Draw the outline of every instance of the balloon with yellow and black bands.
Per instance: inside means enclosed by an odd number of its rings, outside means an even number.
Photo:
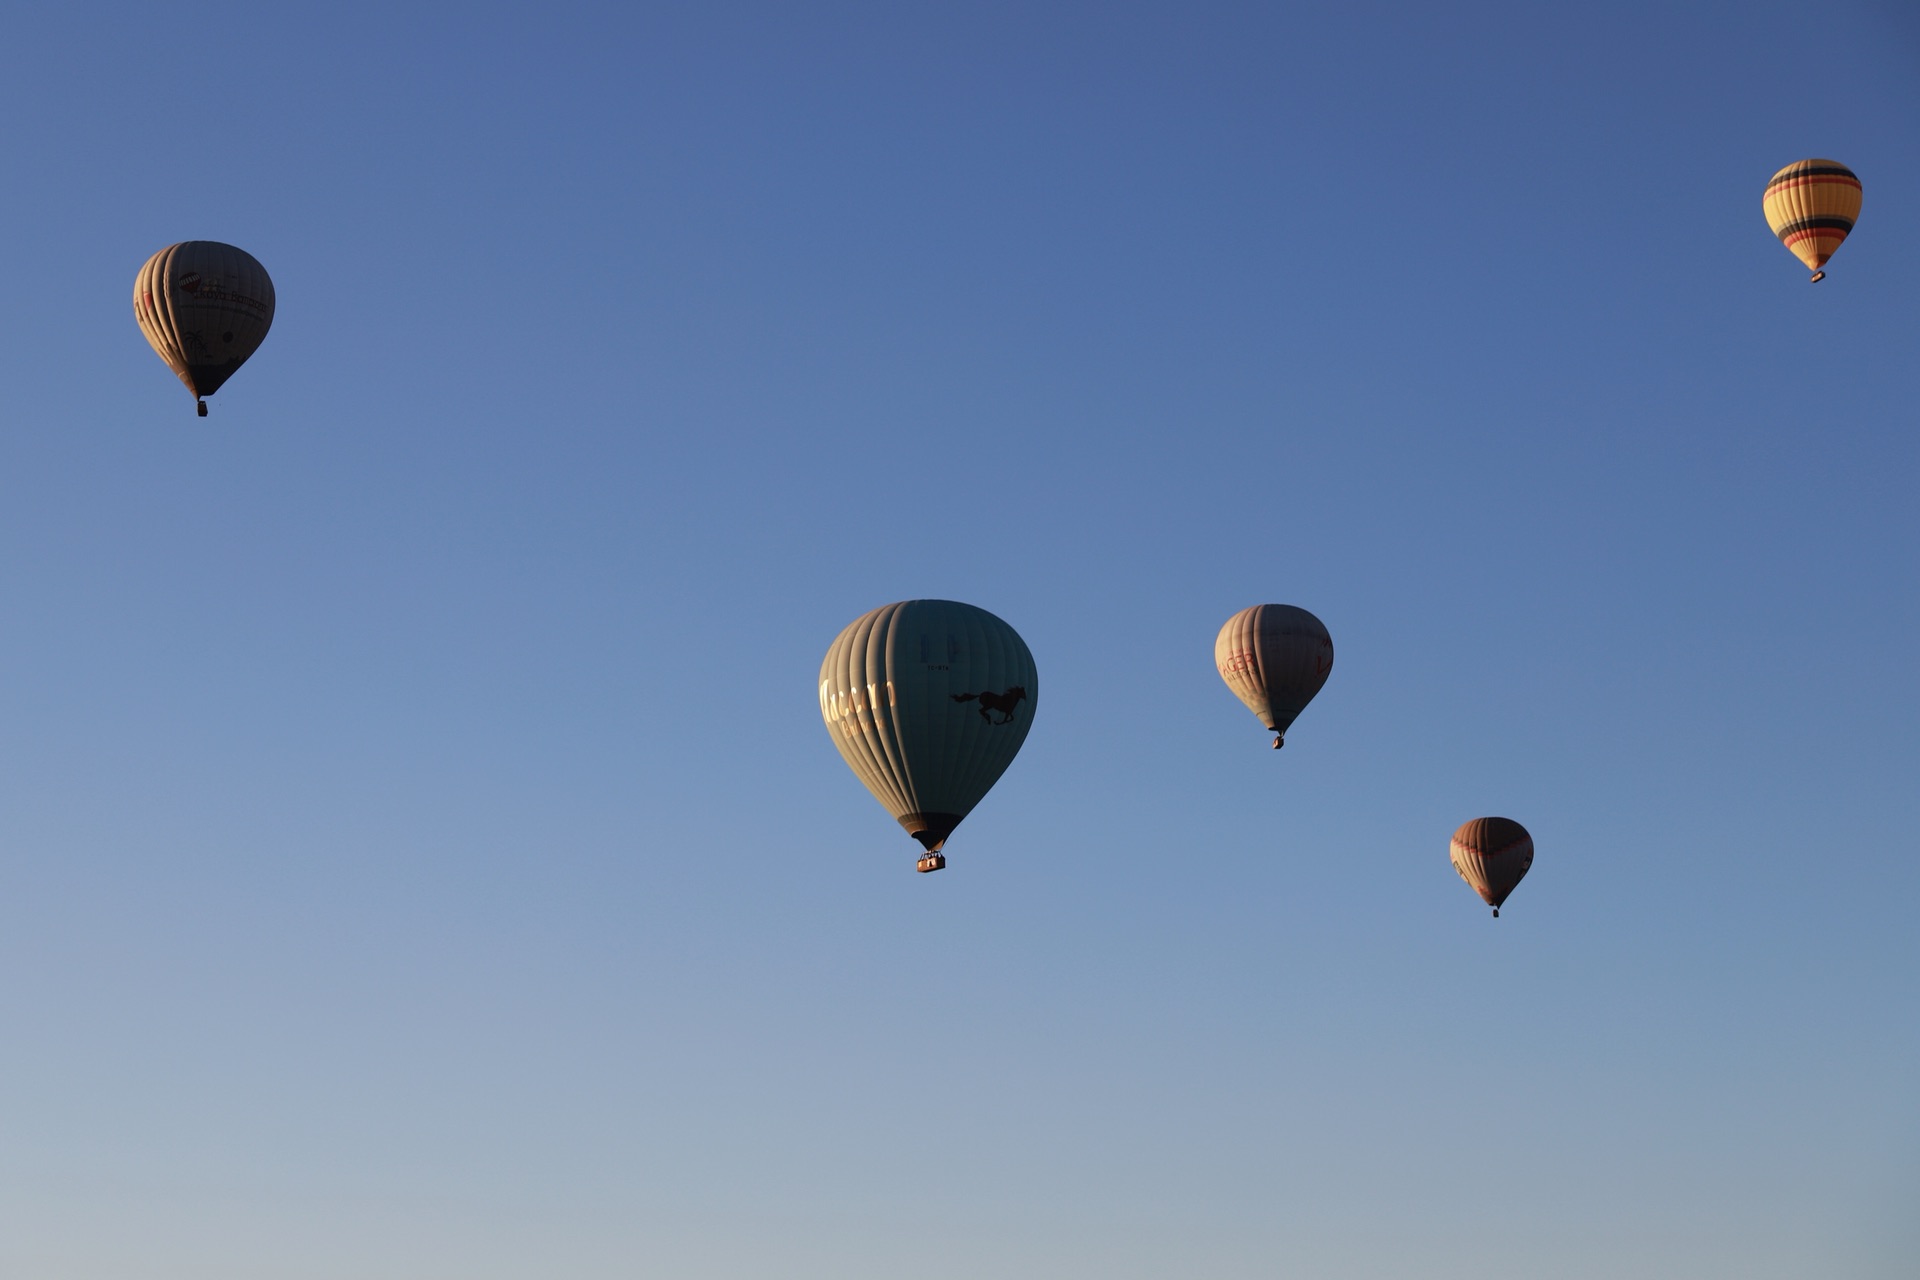
[[[917,869],[930,872],[945,867],[944,842],[1010,765],[1028,734],[1038,698],[1037,672],[1031,652],[1013,627],[983,609],[956,601],[918,599],[877,607],[846,626],[832,643],[820,669],[818,690],[821,714],[834,743],[853,772],[923,850]]]
[[[203,399],[217,391],[261,345],[272,323],[275,309],[275,289],[264,267],[248,253],[232,245],[210,241],[189,241],[173,244],[153,255],[138,272],[133,299],[136,322],[152,347],[194,397],[200,417],[208,413]]]
[[[1855,226],[1862,204],[1861,181],[1848,167],[1836,161],[1816,158],[1799,161],[1780,169],[1767,184],[1762,203],[1769,226],[1786,247],[1810,268],[1815,283],[1825,277],[1824,266]]]

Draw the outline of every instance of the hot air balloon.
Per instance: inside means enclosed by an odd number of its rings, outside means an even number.
[[[839,751],[860,780],[924,850],[916,869],[929,873],[945,866],[943,843],[1009,766],[1028,733],[1037,700],[1037,672],[1031,653],[1019,635],[1000,618],[969,604],[942,600],[910,600],[877,608],[849,624],[832,643],[820,671],[819,698],[823,719]]]
[[[1502,904],[1526,874],[1533,860],[1534,848],[1530,835],[1518,822],[1502,817],[1487,817],[1469,821],[1457,829],[1451,840],[1450,859],[1456,872],[1493,910],[1496,919]]]
[[[1265,604],[1244,609],[1228,620],[1216,637],[1215,664],[1226,684],[1275,736],[1272,746],[1282,748],[1286,730],[1324,685],[1333,666],[1333,645],[1329,634],[1319,619],[1304,609],[1284,604]]]
[[[1813,283],[1825,278],[1824,266],[1855,225],[1862,203],[1861,182],[1849,168],[1833,160],[1807,159],[1786,166],[1775,174],[1764,191],[1763,208],[1770,227],[1789,250],[1811,269]]]
[[[230,245],[209,241],[189,241],[172,245],[151,256],[137,275],[133,298],[136,320],[150,344],[195,397],[199,417],[207,414],[204,397],[212,395],[260,346],[272,322],[276,303],[273,285],[262,265],[245,251]]]

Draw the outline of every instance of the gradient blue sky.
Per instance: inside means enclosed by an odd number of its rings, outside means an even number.
[[[1920,16],[1903,4],[743,5],[645,11],[573,6],[36,6],[9,16],[0,233],[12,247],[0,492],[0,1275],[11,1280],[495,1280],[536,1276],[860,1280],[1907,1278],[1920,1245],[1920,1002],[1915,299],[1920,296]],[[828,641],[857,613],[911,595],[974,601],[1023,632],[1045,686],[1027,748],[929,878],[819,725],[814,677]],[[272,271],[281,304],[267,345],[199,419],[132,322],[131,280],[148,253],[187,237],[240,243]],[[1210,666],[1219,623],[1263,599],[1310,607],[1336,638],[1337,670],[1279,756]],[[1864,217],[1818,289],[1765,229],[1759,194],[1781,164],[1835,156],[1864,177]],[[1497,924],[1446,866],[1449,831],[1484,812],[1525,821],[1540,857]]]

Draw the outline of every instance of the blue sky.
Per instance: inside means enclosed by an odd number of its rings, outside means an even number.
[[[705,6],[697,12],[293,5],[208,26],[143,5],[48,8],[12,19],[0,229],[16,248],[0,502],[0,1274],[30,1280],[904,1277],[1897,1277],[1920,1251],[1920,947],[1915,934],[1917,534],[1913,299],[1920,290],[1920,21],[1899,5],[1533,5]],[[819,725],[814,676],[829,640],[859,612],[913,595],[967,599],[1010,621],[1034,650],[1045,694],[1024,752],[927,878]],[[132,276],[154,249],[190,237],[246,246],[277,282],[274,332],[200,419],[132,323]],[[1219,623],[1263,599],[1311,608],[1334,634],[1335,673],[1279,754],[1210,667]],[[1818,289],[1764,227],[1764,180],[1802,156],[1840,158],[1864,178],[1863,218]],[[1447,834],[1485,812],[1527,823],[1539,858],[1497,925],[1446,866]]]

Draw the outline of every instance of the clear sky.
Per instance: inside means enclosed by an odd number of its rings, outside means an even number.
[[[1920,1254],[1920,744],[1915,298],[1920,298],[1920,16],[1907,4],[937,4],[22,6],[8,18],[0,234],[12,246],[0,479],[0,1274],[6,1280],[812,1280],[1907,1278]],[[969,600],[1021,630],[1041,671],[1035,730],[934,876],[840,760],[819,720],[815,674],[830,639],[860,612],[914,595]],[[130,287],[149,253],[190,237],[245,246],[277,282],[274,331],[202,419],[134,327]],[[1280,754],[1211,668],[1217,627],[1261,600],[1309,607],[1333,633],[1337,667]],[[1863,218],[1818,288],[1765,228],[1760,191],[1782,164],[1833,156],[1864,178]],[[1539,859],[1496,923],[1446,864],[1451,829],[1494,812],[1531,828]]]

